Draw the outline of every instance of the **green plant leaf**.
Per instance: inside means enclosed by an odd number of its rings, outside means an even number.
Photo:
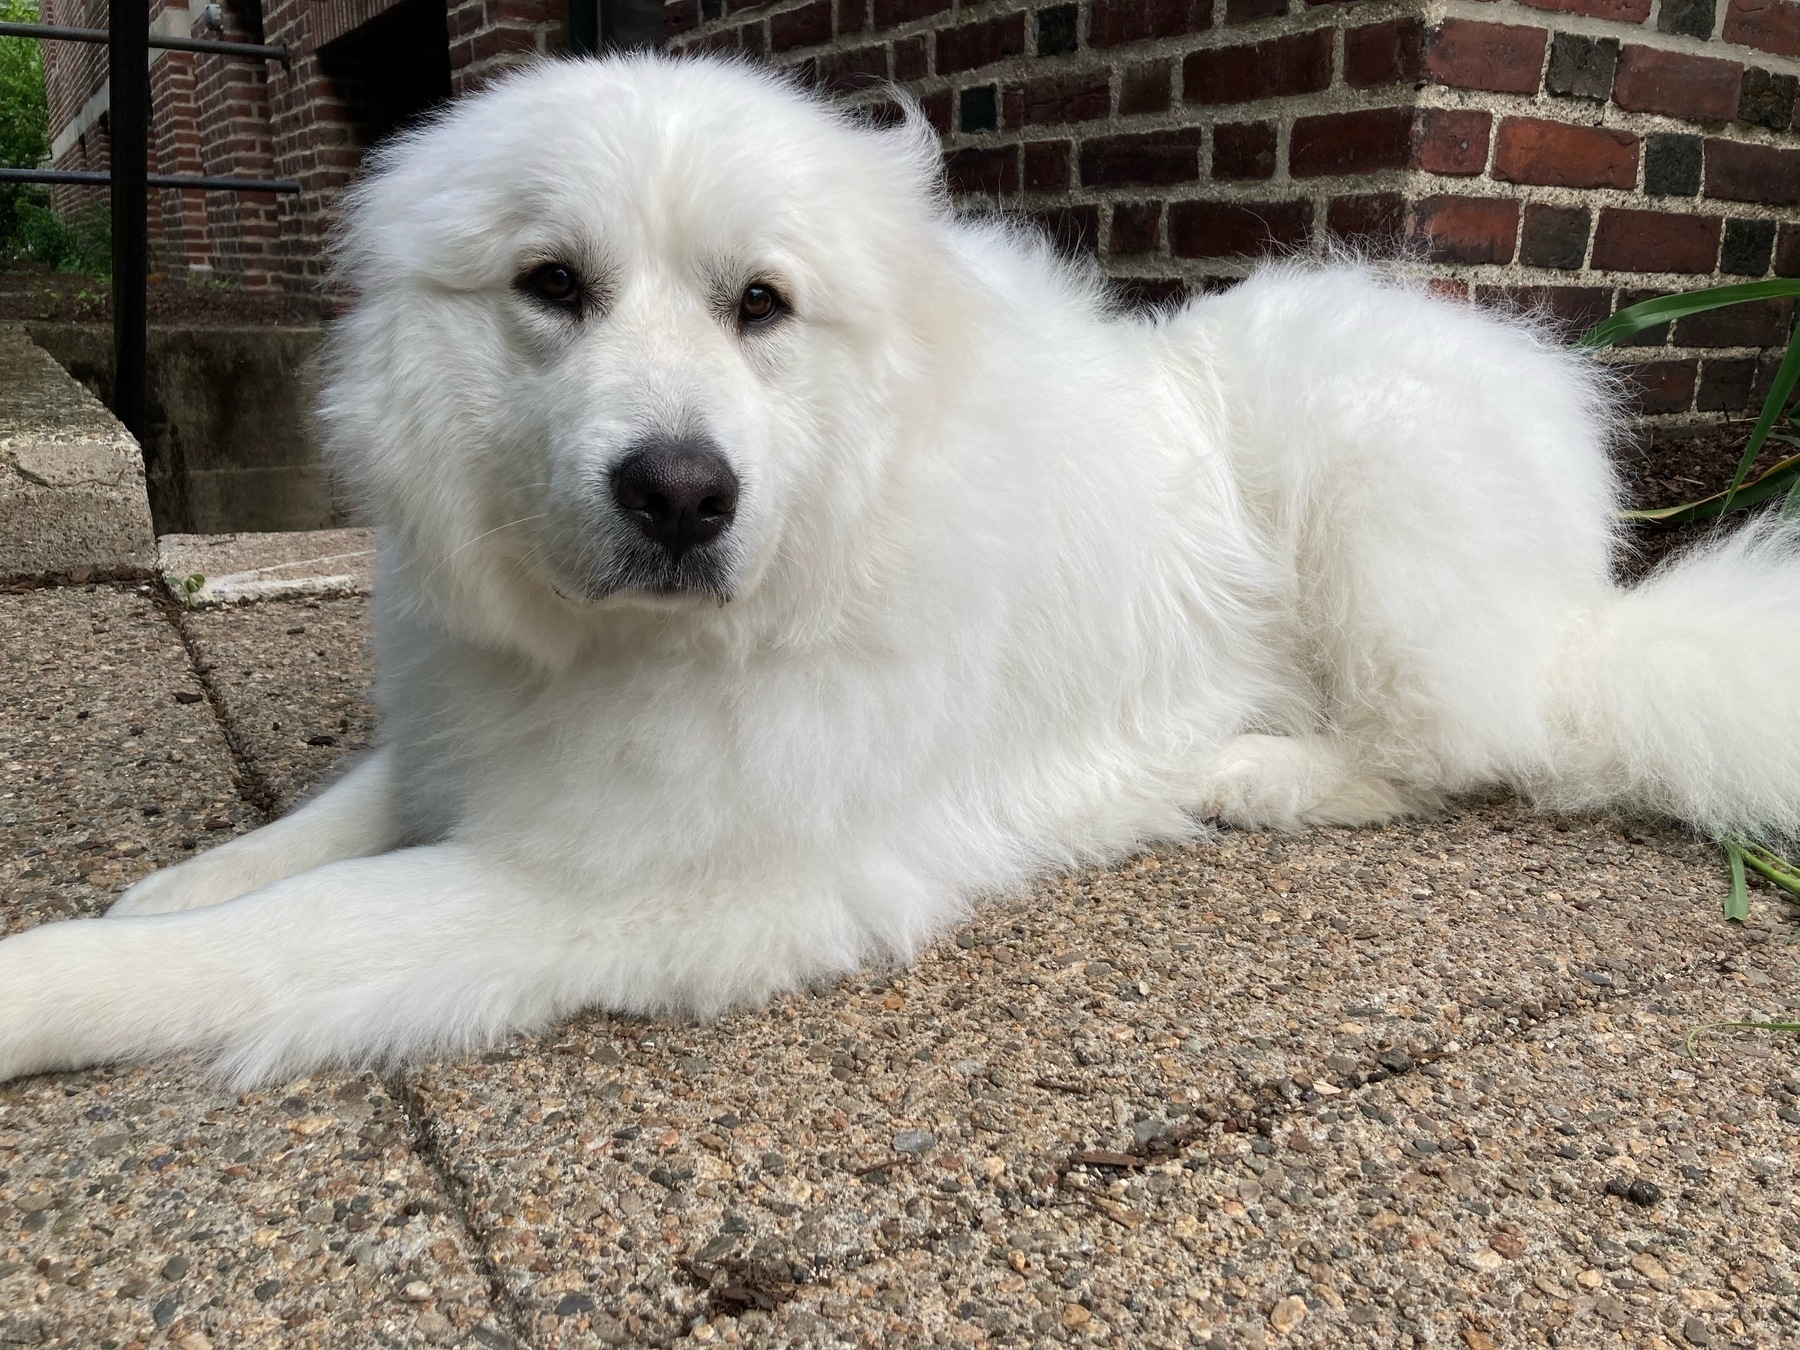
[[[1740,510],[1757,504],[1783,491],[1789,492],[1782,512],[1791,514],[1797,508],[1793,486],[1800,483],[1800,454],[1779,462],[1757,478],[1739,488],[1734,495],[1729,489],[1689,503],[1671,507],[1622,511],[1617,514],[1620,519],[1675,526],[1724,514],[1729,504]]]
[[[1800,868],[1772,850],[1749,841],[1739,841],[1739,850],[1746,866],[1757,872],[1772,883],[1800,898]]]
[[[1621,309],[1586,332],[1575,344],[1576,350],[1587,351],[1608,346],[1646,329],[1696,313],[1762,299],[1800,297],[1800,279],[1779,279],[1707,288],[1648,300]]]
[[[1696,1058],[1693,1047],[1697,1037],[1709,1031],[1720,1029],[1743,1029],[1787,1033],[1800,1031],[1800,1023],[1791,1022],[1727,1021],[1702,1023],[1689,1030],[1684,1040],[1685,1052],[1689,1058]]]
[[[1730,879],[1729,889],[1723,904],[1724,917],[1729,921],[1742,922],[1748,917],[1748,902],[1744,852],[1740,842],[1728,835],[1720,841],[1728,860]]]
[[[1800,328],[1796,328],[1790,339],[1784,358],[1777,372],[1751,436],[1720,509],[1722,513],[1731,509],[1732,501],[1779,415],[1786,406],[1800,373]]]

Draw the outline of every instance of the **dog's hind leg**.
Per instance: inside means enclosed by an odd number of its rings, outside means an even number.
[[[484,1044],[506,1030],[543,1023],[593,994],[594,936],[578,927],[579,909],[527,889],[518,870],[482,863],[461,846],[441,843],[334,863],[220,905],[184,913],[50,923],[0,941],[0,1078],[192,1049],[207,1055],[236,1083],[262,1081],[320,1063],[367,1063]]]
[[[384,852],[400,843],[391,750],[382,749],[369,756],[336,783],[280,820],[182,863],[154,873],[135,884],[109,909],[109,917],[139,916],[193,909],[221,903],[330,862]]]
[[[1199,816],[1243,828],[1292,830],[1314,824],[1367,825],[1434,809],[1441,803],[1433,796],[1361,769],[1339,741],[1326,735],[1279,736],[1250,734],[1233,737],[1211,755],[1201,769],[1190,804]]]

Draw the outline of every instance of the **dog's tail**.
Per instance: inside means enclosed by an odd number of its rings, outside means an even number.
[[[1557,761],[1550,784],[1539,794],[1546,804],[1566,809],[1617,804],[1670,814],[1712,834],[1739,832],[1790,840],[1800,838],[1800,521],[1769,516],[1682,556],[1633,588],[1619,592],[1572,638],[1562,668]]]

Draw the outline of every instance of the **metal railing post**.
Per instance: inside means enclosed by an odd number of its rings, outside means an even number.
[[[114,334],[114,411],[119,420],[147,452],[146,429],[148,88],[149,0],[110,0],[108,53],[112,291]]]

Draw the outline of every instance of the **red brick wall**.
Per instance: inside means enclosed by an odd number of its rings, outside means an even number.
[[[1085,0],[1072,4],[950,0],[670,0],[667,24],[675,49],[739,50],[789,66],[851,99],[881,106],[887,78],[912,91],[943,137],[948,178],[965,197],[1038,217],[1067,246],[1088,251],[1130,293],[1151,299],[1227,283],[1268,252],[1322,253],[1332,238],[1410,247],[1451,295],[1545,307],[1577,327],[1649,293],[1800,270],[1800,145],[1792,130],[1800,51],[1800,4],[1793,0],[1457,0],[1429,5],[1378,0]],[[1692,416],[1741,410],[1758,398],[1793,315],[1785,301],[1648,335],[1639,350],[1645,411]]]
[[[266,0],[261,41],[290,48],[289,63],[166,51],[151,55],[150,172],[297,179],[299,194],[151,192],[151,267],[176,278],[208,278],[255,290],[319,294],[336,197],[357,171],[365,148],[349,96],[328,75],[319,49],[391,9],[395,0]],[[511,62],[558,48],[561,31],[562,0],[450,0],[446,10],[452,90],[459,94],[474,88]],[[107,82],[104,46],[44,43],[52,135],[71,124]],[[103,119],[56,159],[57,168],[108,168],[106,124]],[[107,25],[106,0],[44,0],[44,21],[94,27]],[[105,206],[103,190],[60,188],[53,199],[62,212]],[[251,41],[242,4],[224,0],[225,38]],[[201,23],[202,0],[192,0],[188,36],[215,37]],[[165,0],[152,0],[152,22],[167,8]]]

